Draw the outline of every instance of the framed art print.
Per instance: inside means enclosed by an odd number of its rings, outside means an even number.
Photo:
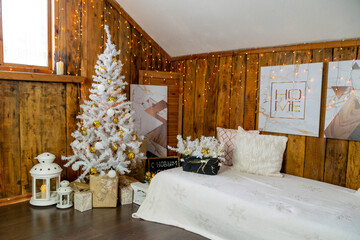
[[[258,129],[261,131],[299,135],[312,136],[318,137],[319,132],[320,110],[323,63],[311,63],[307,64],[303,64],[280,66],[261,67],[260,91],[259,110],[259,118]]]

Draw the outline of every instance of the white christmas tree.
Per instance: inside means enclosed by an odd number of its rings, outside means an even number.
[[[135,134],[133,126],[133,112],[131,109],[131,102],[127,101],[126,95],[124,89],[127,84],[124,80],[124,76],[120,75],[122,67],[121,61],[116,58],[121,52],[116,50],[116,46],[111,43],[111,37],[108,26],[106,24],[105,29],[107,36],[106,47],[104,51],[98,58],[95,68],[96,75],[93,76],[93,80],[92,89],[90,89],[90,101],[85,101],[81,106],[83,113],[77,117],[81,122],[77,124],[78,128],[71,134],[75,139],[70,145],[75,155],[67,157],[63,156],[61,160],[69,160],[64,166],[68,168],[71,164],[73,170],[77,171],[81,168],[83,172],[77,180],[83,180],[90,170],[99,172],[105,175],[105,171],[110,169],[108,175],[114,178],[116,174],[115,170],[122,174],[129,172],[128,165],[137,161],[144,153],[139,153],[140,141],[144,137],[139,137]]]

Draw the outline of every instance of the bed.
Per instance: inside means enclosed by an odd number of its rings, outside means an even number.
[[[217,176],[211,176],[185,172],[180,168],[171,169],[158,173],[153,179],[148,190],[147,197],[133,217],[155,222],[176,226],[201,235],[210,239],[314,239],[319,240],[344,239],[360,239],[360,193],[353,190],[321,182],[284,174],[283,178],[262,176],[235,171],[230,167],[222,166]]]

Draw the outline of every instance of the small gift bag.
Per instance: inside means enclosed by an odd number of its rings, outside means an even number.
[[[106,175],[101,175],[97,174],[99,175],[90,175],[90,191],[92,192],[93,196],[93,206],[94,208],[99,207],[115,207],[117,206],[118,192],[118,178],[117,174],[114,178],[111,178]]]
[[[93,209],[92,208],[92,193],[90,192],[90,188],[89,184],[75,182],[71,184],[73,184],[74,196],[74,209],[75,209],[81,212],[82,212]]]
[[[218,173],[220,166],[220,162],[218,158],[205,158],[201,159],[193,156],[185,156],[182,168],[183,166],[183,171],[193,172],[202,174],[211,175],[215,175]]]

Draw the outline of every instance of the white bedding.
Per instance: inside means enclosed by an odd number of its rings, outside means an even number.
[[[222,166],[217,176],[211,176],[185,172],[180,167],[158,173],[152,180],[145,200],[134,216],[150,221],[176,226],[212,239],[298,239],[330,240],[360,239],[360,195],[352,190],[333,185],[285,174],[283,178],[260,176],[237,172],[230,167]]]

